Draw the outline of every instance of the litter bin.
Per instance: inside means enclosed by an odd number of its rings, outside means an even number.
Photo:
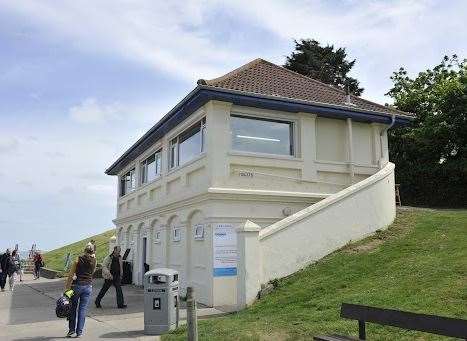
[[[158,335],[174,329],[176,325],[176,311],[178,303],[179,279],[179,275],[176,270],[165,268],[160,268],[146,272],[144,276],[144,333],[150,335]]]

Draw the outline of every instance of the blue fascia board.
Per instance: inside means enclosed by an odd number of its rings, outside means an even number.
[[[104,172],[109,175],[116,175],[126,166],[175,127],[187,118],[208,101],[213,100],[228,102],[232,103],[236,105],[289,112],[302,112],[314,114],[323,117],[342,119],[350,118],[356,121],[363,122],[372,122],[386,124],[391,124],[391,116],[388,114],[361,111],[316,104],[310,104],[279,98],[267,98],[259,95],[243,94],[221,90],[207,89],[202,87],[198,87],[154,126],[113,164]],[[408,117],[396,116],[395,126],[407,125],[413,120]]]

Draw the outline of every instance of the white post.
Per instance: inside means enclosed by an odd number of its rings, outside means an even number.
[[[348,148],[348,158],[349,170],[351,182],[351,185],[354,181],[354,175],[355,177],[354,167],[353,146],[352,124],[352,120],[351,118],[347,118],[347,129],[348,135],[347,133],[348,140],[347,138]]]
[[[300,113],[300,127],[298,139],[294,140],[294,145],[299,143],[300,149],[300,155],[303,160],[302,177],[303,180],[312,181],[317,181],[317,176],[316,153],[316,115],[307,113]]]
[[[216,101],[211,101],[206,104],[206,141],[207,155],[211,182],[210,186],[215,187],[222,186],[229,177],[229,171],[228,152],[230,149],[231,138],[230,131],[230,115],[232,103]]]
[[[249,304],[253,303],[261,287],[261,277],[262,267],[259,234],[261,227],[251,221],[247,220],[245,224],[237,229],[238,264],[237,285],[237,305],[239,309],[243,308]]]

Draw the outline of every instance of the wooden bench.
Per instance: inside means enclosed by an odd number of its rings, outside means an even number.
[[[346,336],[337,335],[323,336],[315,336],[313,340],[324,341],[363,340],[366,340],[365,322],[368,322],[401,328],[409,330],[413,330],[435,334],[451,337],[461,338],[467,340],[467,320],[430,315],[407,312],[395,310],[378,308],[360,305],[342,303],[340,317],[349,319],[358,320],[359,330],[359,339]]]

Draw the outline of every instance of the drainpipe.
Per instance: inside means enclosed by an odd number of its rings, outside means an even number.
[[[382,162],[384,154],[383,143],[383,137],[385,133],[394,126],[395,122],[395,114],[393,113],[391,117],[391,122],[389,126],[383,128],[380,132],[380,150],[381,154],[380,161],[380,168],[382,168]],[[387,155],[388,159],[389,162],[389,155]]]
[[[353,184],[355,175],[354,159],[353,152],[353,143],[352,124],[352,120],[351,118],[347,118],[347,133],[348,153],[348,162],[349,166],[350,180],[351,184]]]

